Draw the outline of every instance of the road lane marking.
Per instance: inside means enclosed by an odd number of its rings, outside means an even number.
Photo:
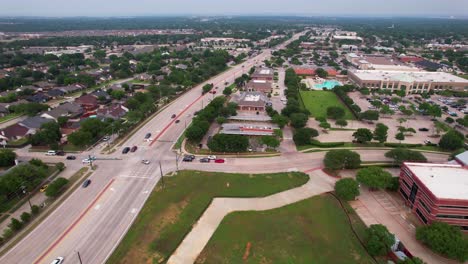
[[[95,210],[99,210],[101,206],[100,204],[96,205],[94,208]]]
[[[131,211],[131,214],[135,214],[137,212],[137,208],[133,208]]]
[[[136,176],[117,176],[120,178],[130,178],[145,179],[149,179],[153,177]]]
[[[84,217],[88,212],[97,202],[107,190],[111,185],[114,181],[114,179],[111,179],[110,181],[105,187],[98,195],[93,201],[80,215],[59,237],[59,238],[55,240],[49,248],[32,263],[37,264],[41,262],[68,234]]]

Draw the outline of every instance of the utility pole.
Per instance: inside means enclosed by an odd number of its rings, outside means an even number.
[[[176,165],[176,171],[178,172],[179,171],[178,164],[179,155],[176,153],[176,161],[175,159]]]
[[[76,251],[79,261],[80,264],[82,264],[82,261],[79,251]]]
[[[159,162],[161,177],[162,186],[164,189],[164,178],[162,168],[160,160]]]

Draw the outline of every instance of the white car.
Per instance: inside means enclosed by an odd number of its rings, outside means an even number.
[[[56,155],[56,151],[54,150],[51,150],[47,151],[45,155],[50,156],[55,156]]]
[[[91,163],[91,160],[87,158],[85,159],[83,159],[82,162],[83,164],[87,164]]]
[[[208,159],[212,160],[216,160],[217,157],[215,155],[211,155],[207,157]]]
[[[150,164],[150,161],[148,160],[142,160],[142,163],[146,165]]]
[[[64,259],[63,257],[58,257],[52,261],[51,264],[59,264],[63,263]]]

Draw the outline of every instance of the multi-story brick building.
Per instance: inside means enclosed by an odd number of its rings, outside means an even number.
[[[429,224],[435,221],[443,222],[460,227],[463,231],[468,232],[468,167],[464,164],[457,160],[459,162],[437,164],[427,163],[413,163],[407,162],[402,165],[400,175],[400,187],[399,191],[406,203],[416,215],[422,223]]]

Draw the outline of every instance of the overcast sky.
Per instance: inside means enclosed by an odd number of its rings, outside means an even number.
[[[94,0],[0,0],[0,16],[124,16],[147,15],[172,15],[185,14],[204,15],[269,14],[326,15],[391,16],[468,16],[468,0],[229,0]]]

